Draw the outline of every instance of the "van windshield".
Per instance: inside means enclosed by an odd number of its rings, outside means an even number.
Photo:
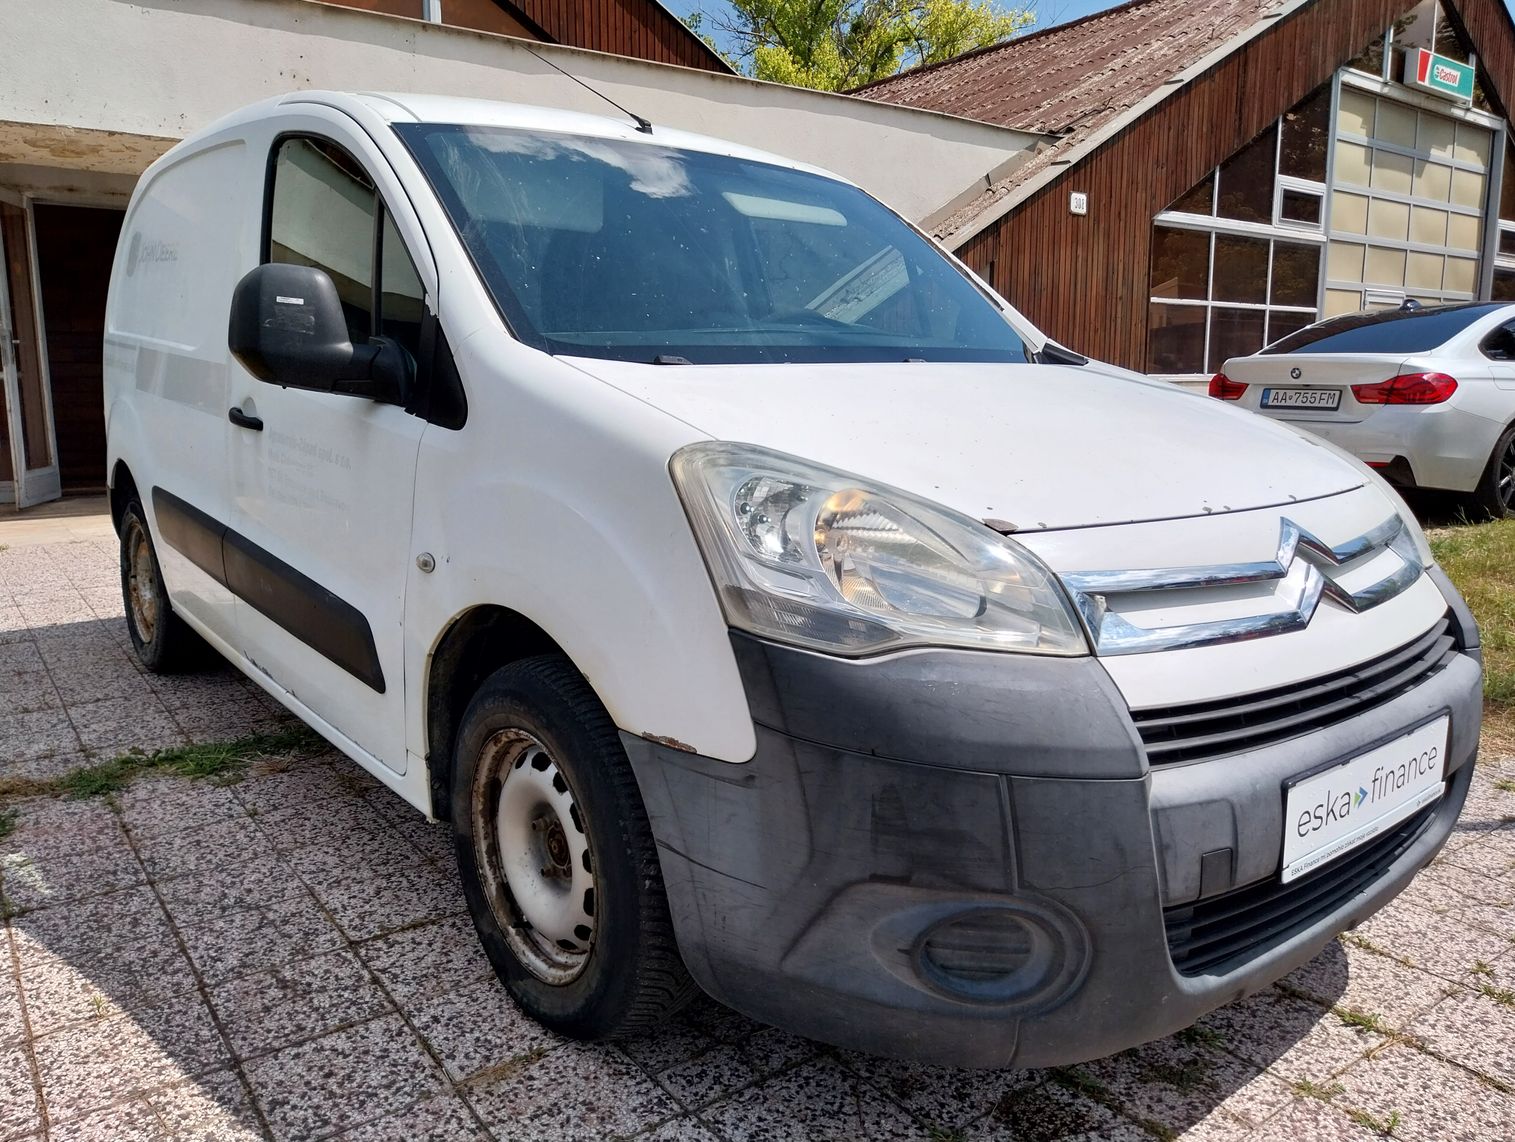
[[[667,363],[868,362],[905,360],[1023,362],[1029,358],[1020,337],[983,293],[927,241],[865,193],[835,180],[760,162],[639,142],[478,126],[402,124],[397,131],[429,179],[503,316],[520,339],[548,353]]]

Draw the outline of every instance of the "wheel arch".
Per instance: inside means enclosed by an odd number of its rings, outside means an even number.
[[[547,631],[524,614],[501,605],[486,604],[474,606],[454,617],[437,641],[427,661],[423,709],[428,778],[433,815],[441,820],[451,820],[450,790],[454,740],[467,707],[484,680],[497,670],[521,659],[549,653],[569,657]]]
[[[122,521],[126,508],[133,499],[140,499],[140,494],[134,477],[124,460],[117,458],[110,472],[109,491],[109,508],[114,529],[119,536]]]

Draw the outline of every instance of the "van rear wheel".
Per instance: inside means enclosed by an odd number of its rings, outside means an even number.
[[[494,968],[522,1010],[549,1028],[577,1039],[610,1039],[647,1032],[683,1006],[697,991],[677,951],[652,834],[630,766],[611,719],[580,674],[562,657],[544,656],[517,662],[490,675],[469,705],[458,734],[453,766],[452,819],[462,881],[480,938]]]
[[[209,656],[206,644],[172,609],[144,511],[139,501],[133,499],[124,510],[120,527],[120,570],[127,628],[137,656],[147,670],[153,673],[177,673],[194,669],[204,664]]]

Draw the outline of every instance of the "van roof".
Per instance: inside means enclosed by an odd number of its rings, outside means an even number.
[[[223,127],[236,120],[264,118],[273,108],[315,103],[341,110],[361,120],[376,117],[387,123],[423,122],[500,127],[603,138],[733,156],[820,174],[844,182],[851,182],[832,172],[741,144],[654,123],[651,135],[639,130],[630,117],[598,115],[525,104],[422,93],[371,92],[345,92],[311,90],[294,92],[246,108],[216,124]]]

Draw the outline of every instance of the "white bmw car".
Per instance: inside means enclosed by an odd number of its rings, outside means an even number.
[[[1289,335],[1253,355],[1229,360],[1210,382],[1210,394],[1318,434],[1358,457],[1400,487],[1423,487],[1464,493],[1475,510],[1498,518],[1515,514],[1515,305],[1483,302],[1353,314],[1329,319]]]

